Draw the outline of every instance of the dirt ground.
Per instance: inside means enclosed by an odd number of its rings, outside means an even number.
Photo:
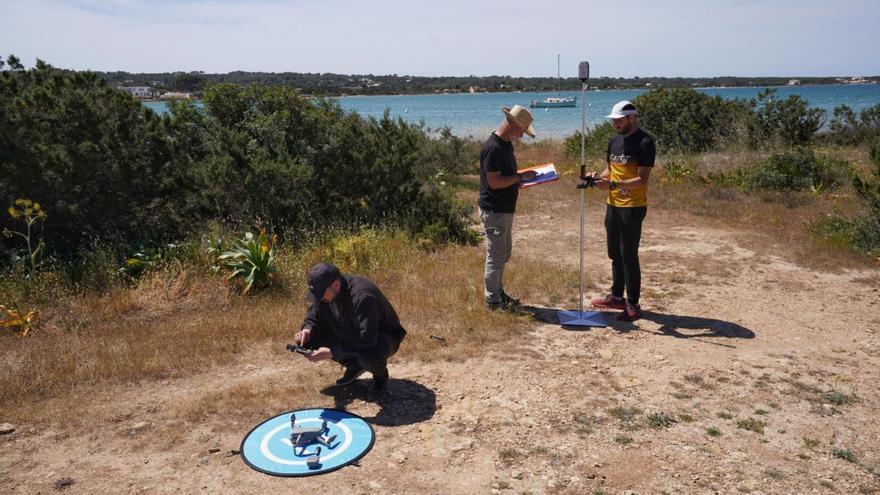
[[[677,213],[649,210],[641,248],[644,319],[624,324],[608,313],[609,328],[579,330],[537,320],[528,339],[488,350],[482,357],[459,362],[392,362],[389,392],[377,401],[364,394],[369,378],[349,389],[324,388],[311,406],[343,407],[373,421],[377,439],[373,450],[357,464],[326,475],[304,478],[274,478],[249,469],[234,452],[253,425],[218,414],[195,420],[179,418],[175,405],[230,389],[289,379],[291,358],[260,348],[233,365],[192,376],[98,391],[73,414],[82,428],[37,428],[21,425],[1,438],[0,493],[331,493],[412,494],[529,493],[615,494],[692,493],[880,493],[880,428],[878,424],[880,353],[880,277],[877,270],[813,271],[785,257],[786,247],[744,232],[719,230]],[[513,267],[523,257],[544,257],[577,270],[578,215],[567,194],[517,215]],[[608,285],[610,265],[605,256],[599,201],[589,204],[586,271],[592,285]],[[330,363],[319,367],[316,383],[331,384],[340,370]],[[557,186],[549,186],[539,194],[553,195]],[[551,321],[552,310],[537,311]],[[284,410],[266,410],[266,419]]]

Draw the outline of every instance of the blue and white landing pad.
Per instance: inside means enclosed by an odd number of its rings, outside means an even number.
[[[370,424],[358,416],[341,410],[316,408],[289,411],[264,421],[249,432],[242,442],[240,452],[245,463],[256,470],[273,476],[294,477],[321,474],[339,469],[358,460],[369,452],[375,442],[375,434]],[[294,418],[296,431],[292,429],[291,414]],[[305,435],[296,433],[306,431]]]

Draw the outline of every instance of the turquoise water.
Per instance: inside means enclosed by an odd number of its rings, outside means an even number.
[[[456,135],[481,139],[493,131],[502,120],[501,107],[517,104],[528,107],[529,101],[555,95],[557,93],[482,93],[476,94],[421,95],[413,96],[356,96],[336,98],[342,108],[365,116],[380,117],[387,108],[394,117],[400,116],[408,121],[416,123],[422,122],[433,130],[448,125]],[[835,106],[847,105],[857,112],[868,106],[880,104],[880,84],[860,85],[776,87],[778,97],[785,98],[792,94],[798,94],[812,106],[825,109],[829,120]],[[581,128],[582,106],[581,92],[561,92],[561,96],[578,96],[578,108],[532,109],[537,139],[566,137]],[[626,99],[632,99],[645,90],[618,90],[614,91],[589,91],[586,95],[588,126],[600,123],[609,112],[614,103]],[[752,98],[765,88],[707,88],[697,90],[710,95],[718,95],[725,99]],[[164,103],[144,103],[159,113],[166,111]]]

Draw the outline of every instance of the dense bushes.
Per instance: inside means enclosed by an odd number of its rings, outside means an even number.
[[[421,127],[388,117],[366,119],[344,112],[333,102],[308,100],[287,87],[242,87],[224,84],[206,87],[203,111],[185,103],[174,104],[162,119],[123,92],[109,87],[94,74],[60,71],[40,61],[33,70],[0,71],[0,199],[6,207],[21,196],[39,201],[47,213],[45,240],[56,256],[79,251],[98,241],[121,252],[139,245],[160,245],[200,231],[212,222],[234,227],[260,224],[292,238],[333,225],[398,225],[440,241],[468,239],[465,211],[435,178],[472,160],[467,145],[447,131],[434,140]],[[0,227],[10,226],[10,219],[0,215]]]
[[[713,97],[690,89],[681,88],[671,90],[661,89],[640,95],[633,101],[639,110],[639,124],[655,138],[658,149],[664,152],[676,151],[691,152],[700,152],[718,148],[733,137],[749,114],[745,103],[737,100],[725,100],[718,96]]]

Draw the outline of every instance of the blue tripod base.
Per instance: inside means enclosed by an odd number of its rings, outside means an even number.
[[[560,325],[565,326],[601,327],[607,327],[607,325],[604,314],[602,312],[590,311],[559,311],[557,315]]]

